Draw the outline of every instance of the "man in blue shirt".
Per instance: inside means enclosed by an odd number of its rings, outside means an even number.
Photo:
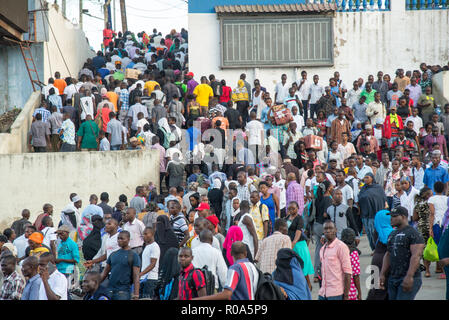
[[[39,263],[38,258],[34,256],[30,256],[24,260],[22,266],[22,270],[23,276],[28,279],[25,286],[24,290],[22,294],[21,300],[39,300],[39,295],[40,287],[42,282],[40,276],[38,272]]]
[[[141,261],[139,257],[129,246],[130,234],[128,231],[123,231],[118,234],[117,242],[121,249],[111,254],[107,260],[106,266],[102,274],[100,283],[104,281],[109,275],[109,295],[112,300],[130,300],[131,296],[131,285],[133,285],[133,290],[132,299],[135,300],[139,299],[140,277],[140,273]]]
[[[447,185],[449,181],[449,175],[447,169],[445,169],[440,165],[441,157],[441,150],[435,150],[432,154],[431,160],[433,165],[425,170],[424,177],[423,181],[424,185],[430,188],[434,191],[434,186],[435,182],[440,181],[446,184],[446,188],[447,190]]]
[[[74,272],[75,266],[80,260],[79,249],[77,244],[73,240],[69,238],[70,229],[67,225],[63,225],[57,229],[57,234],[61,241],[57,248],[57,258],[55,261],[58,271],[65,275],[68,280],[69,278],[69,289]]]
[[[193,151],[195,146],[199,143],[201,136],[201,132],[198,128],[194,126],[194,122],[191,120],[190,119],[187,123],[188,127],[187,131],[189,135],[189,151]]]

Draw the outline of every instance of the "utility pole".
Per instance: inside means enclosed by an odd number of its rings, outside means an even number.
[[[112,8],[113,12],[113,30],[116,30],[117,25],[116,24],[116,0],[112,0],[113,2],[113,10]]]
[[[109,20],[109,15],[108,8],[112,0],[107,0],[105,1],[104,10],[104,26],[105,30],[107,28],[107,24]]]
[[[66,0],[62,0],[62,12],[64,17],[66,17]]]
[[[126,8],[126,1],[124,0],[120,0],[121,15],[122,25],[122,31],[123,33],[127,31],[128,29],[127,25]]]
[[[81,31],[83,28],[83,0],[79,0],[79,24]]]

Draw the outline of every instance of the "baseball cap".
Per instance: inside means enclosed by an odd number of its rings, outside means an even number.
[[[402,159],[400,160],[405,161],[409,161],[411,160],[407,157],[402,157]]]
[[[210,210],[210,207],[208,203],[204,203],[204,202],[200,204],[196,209],[198,211],[206,210]]]
[[[408,211],[405,207],[399,206],[398,206],[389,213],[386,214],[389,215],[394,216],[401,215],[407,217],[408,217]]]
[[[189,72],[185,75],[188,76],[194,77],[194,73],[193,72]]]
[[[61,232],[66,232],[70,233],[70,229],[67,225],[63,225],[61,226],[60,226],[56,232],[58,233]]]
[[[212,223],[216,228],[219,222],[219,220],[217,216],[216,215],[212,215],[205,218]]]

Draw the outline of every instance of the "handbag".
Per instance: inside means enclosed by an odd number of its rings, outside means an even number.
[[[90,122],[88,122],[89,126],[91,129],[93,135],[95,136],[96,140],[96,147],[98,150],[99,142],[99,138],[96,136],[92,126]]]

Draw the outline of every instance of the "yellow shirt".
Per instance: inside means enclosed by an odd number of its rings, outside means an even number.
[[[269,212],[268,208],[265,204],[263,205],[262,206],[262,215],[260,212],[260,202],[259,202],[255,205],[250,204],[250,212],[249,212],[252,217],[254,221],[254,223],[258,240],[263,240],[264,238],[264,233],[263,222],[268,221],[269,221]]]
[[[159,83],[153,80],[149,80],[151,81],[147,81],[144,86],[144,89],[148,89],[148,95],[150,96],[152,92],[153,92],[156,85],[157,85],[161,86],[160,85]]]
[[[213,98],[213,91],[211,87],[207,84],[200,84],[194,88],[193,94],[197,96],[196,100],[200,105],[202,107],[208,107],[209,103],[209,98]]]

